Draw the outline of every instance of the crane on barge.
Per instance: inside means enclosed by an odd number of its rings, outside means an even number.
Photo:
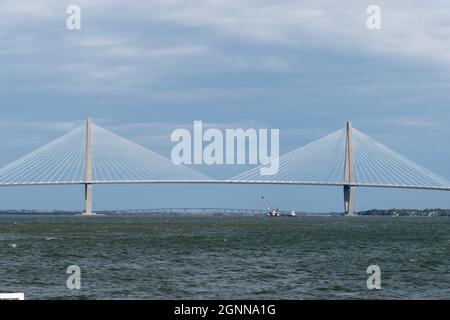
[[[266,216],[269,217],[295,217],[296,215],[295,209],[290,212],[287,212],[281,211],[277,208],[271,208],[265,199],[265,198],[263,195],[261,198],[265,207],[266,207],[267,211]]]

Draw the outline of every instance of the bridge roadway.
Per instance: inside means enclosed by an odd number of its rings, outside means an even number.
[[[87,184],[92,185],[96,184],[100,185],[115,184],[236,184],[259,185],[307,185],[330,186],[340,187],[345,186],[359,187],[380,188],[409,189],[432,190],[450,191],[450,186],[446,187],[432,186],[410,185],[380,184],[358,183],[353,183],[337,182],[333,183],[329,182],[311,181],[271,181],[237,180],[222,180],[211,180],[142,180],[98,181],[94,180],[90,181],[69,181],[47,182],[14,183],[0,183],[0,187],[28,186],[49,185],[85,185]]]

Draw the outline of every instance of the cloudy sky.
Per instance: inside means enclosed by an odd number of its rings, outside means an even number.
[[[279,128],[282,154],[344,126],[346,120],[351,119],[357,128],[402,154],[445,177],[450,178],[450,5],[448,1],[320,1],[246,0],[133,1],[104,0],[92,1],[31,0],[25,1],[1,0],[0,8],[0,165],[4,165],[70,130],[90,115],[98,124],[168,157],[173,144],[169,138],[174,128],[191,128],[194,120],[202,120],[209,125],[221,128]],[[338,188],[310,187],[214,186],[184,186],[97,186],[95,192],[95,208],[196,207],[237,207],[260,208],[259,197],[263,192],[275,205],[313,211],[342,210],[342,190]],[[0,208],[78,209],[83,206],[81,187],[0,188]],[[358,189],[356,209],[378,207],[450,207],[448,192],[437,192]],[[81,7],[81,30],[68,30],[66,9],[71,3]],[[381,7],[381,30],[368,30],[366,8],[373,4]],[[224,176],[241,172],[242,167],[204,168],[209,175]]]

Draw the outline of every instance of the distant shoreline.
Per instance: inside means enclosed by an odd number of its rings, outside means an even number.
[[[235,212],[204,211],[204,209],[185,211],[178,211],[174,210],[170,211],[163,209],[143,209],[138,211],[136,210],[101,210],[96,213],[112,216],[121,216],[125,215],[130,216],[140,216],[144,215],[153,216],[159,216],[163,215],[172,216],[262,216],[265,214],[261,212],[254,212],[258,210]],[[356,212],[357,215],[364,216],[418,216],[422,217],[437,216],[450,216],[450,209],[435,208],[433,209],[374,209]],[[30,210],[23,209],[19,210],[0,210],[0,215],[59,215],[70,216],[80,214],[80,211],[64,210],[53,210],[49,211],[39,210]],[[298,216],[339,216],[344,214],[340,212],[317,213],[315,212],[297,212]]]

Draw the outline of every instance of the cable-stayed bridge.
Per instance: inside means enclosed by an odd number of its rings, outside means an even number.
[[[279,170],[275,175],[261,175],[261,168],[270,164],[265,164],[231,178],[223,180],[215,179],[183,165],[175,165],[170,159],[166,158],[94,124],[89,118],[85,125],[78,127],[61,137],[7,165],[0,169],[0,186],[55,185],[81,184],[85,186],[85,208],[84,215],[92,215],[92,188],[94,184],[182,183],[259,184],[312,185],[337,186],[344,187],[344,207],[346,214],[353,215],[354,195],[354,187],[406,188],[450,191],[450,181],[413,162],[352,127],[351,121],[347,123],[346,127],[273,160],[278,162]]]

